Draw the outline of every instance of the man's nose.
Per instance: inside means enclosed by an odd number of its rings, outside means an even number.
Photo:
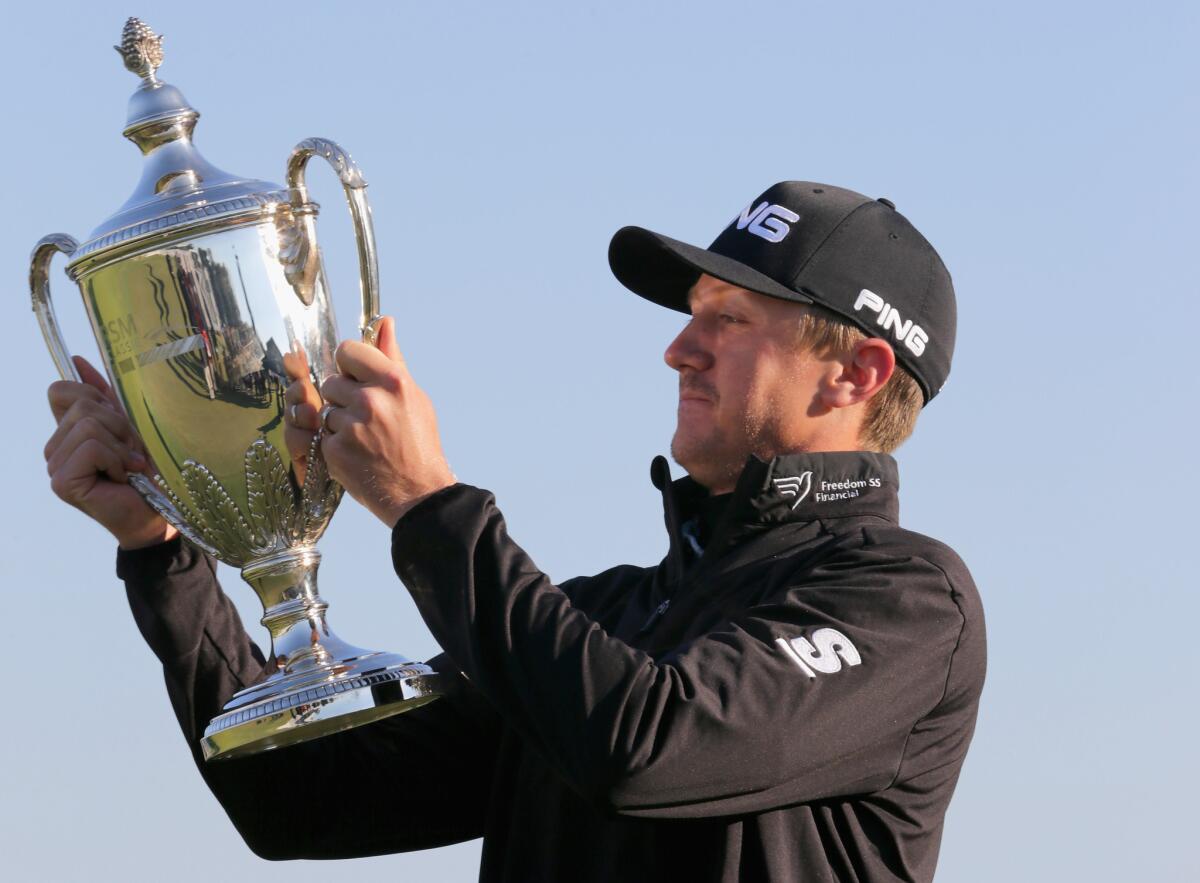
[[[713,360],[711,349],[696,320],[692,318],[668,346],[664,354],[664,360],[673,370],[682,371],[685,367],[702,372],[712,366]]]

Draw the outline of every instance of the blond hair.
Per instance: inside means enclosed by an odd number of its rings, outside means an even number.
[[[911,435],[924,402],[923,394],[912,375],[898,364],[892,376],[868,401],[859,435],[859,442],[865,449],[887,453],[893,452]],[[799,346],[822,355],[848,352],[859,342],[868,338],[862,331],[837,315],[816,305],[805,307],[799,322]]]

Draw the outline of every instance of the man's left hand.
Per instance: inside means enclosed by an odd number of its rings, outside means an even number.
[[[442,452],[433,404],[411,377],[395,338],[395,322],[390,316],[380,320],[377,346],[354,340],[343,341],[335,354],[339,373],[326,379],[320,390],[329,411],[325,419],[326,432],[322,440],[322,450],[331,475],[356,499],[392,528],[405,512],[425,497],[456,482]]]

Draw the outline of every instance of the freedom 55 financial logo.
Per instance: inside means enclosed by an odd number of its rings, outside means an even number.
[[[818,483],[819,489],[813,496],[813,502],[822,503],[859,497],[866,490],[882,487],[882,478],[875,476],[868,476],[864,478],[854,478],[827,480],[822,479]],[[789,508],[793,511],[809,496],[813,486],[813,474],[811,470],[794,476],[788,476],[772,479],[772,483],[781,497],[794,500]]]
[[[773,479],[773,483],[782,497],[795,498],[790,509],[794,510],[807,496],[811,490],[812,480],[812,470],[805,472],[798,476],[790,476]]]

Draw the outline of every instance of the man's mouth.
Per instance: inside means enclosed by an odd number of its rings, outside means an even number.
[[[687,402],[703,402],[711,404],[715,404],[717,400],[717,395],[715,390],[704,384],[693,381],[688,383],[680,383],[679,398],[680,403]]]

